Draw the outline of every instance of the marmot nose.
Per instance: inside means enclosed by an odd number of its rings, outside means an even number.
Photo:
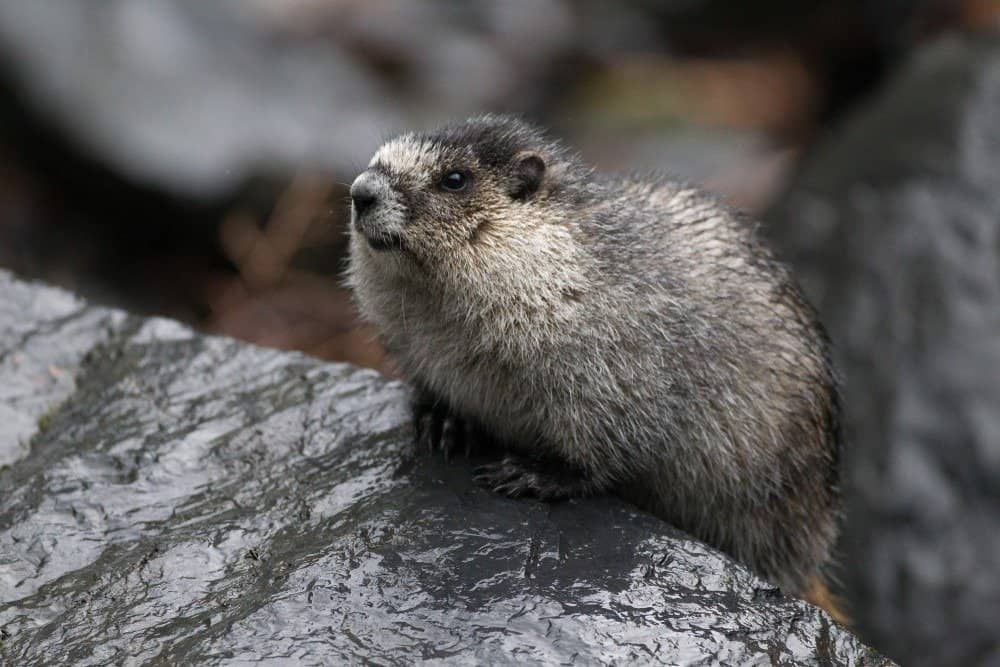
[[[353,183],[350,190],[350,194],[356,214],[360,216],[377,201],[376,193],[369,183],[359,179]]]

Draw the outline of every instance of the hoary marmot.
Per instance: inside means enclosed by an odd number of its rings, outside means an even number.
[[[472,425],[506,450],[504,459],[480,469],[479,480],[499,492],[549,499],[606,492],[617,493],[740,560],[780,587],[830,606],[819,571],[828,562],[838,523],[838,398],[825,334],[788,272],[758,236],[755,224],[690,186],[659,177],[601,177],[542,131],[514,117],[489,115],[389,140],[350,187],[353,206],[349,279],[362,315],[379,327],[386,350],[418,391],[418,437],[449,450]]]

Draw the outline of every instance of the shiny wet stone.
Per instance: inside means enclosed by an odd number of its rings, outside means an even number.
[[[57,290],[24,283],[0,272],[0,364],[4,386],[0,451],[9,452],[0,479],[0,664],[236,663],[258,660],[336,663],[408,664],[422,659],[483,663],[561,663],[884,664],[884,660],[811,606],[780,594],[729,559],[616,499],[602,498],[551,504],[502,498],[474,485],[471,461],[444,462],[413,450],[407,387],[366,370],[199,335],[171,321],[139,318],[87,305]]]

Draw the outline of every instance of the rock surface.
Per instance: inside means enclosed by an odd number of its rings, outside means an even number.
[[[490,663],[885,664],[884,660],[804,602],[786,598],[725,557],[614,499],[594,499],[550,505],[505,499],[475,487],[467,461],[447,463],[412,451],[406,387],[367,371],[196,334],[167,320],[147,320],[83,304],[62,292],[22,283],[0,272],[0,357],[5,386],[0,451],[14,452],[0,476],[0,664],[232,663],[252,660],[402,664],[421,659]]]
[[[1000,396],[1000,38],[985,37],[942,40],[918,55],[895,83],[811,157],[780,206],[770,215],[772,233],[793,264],[830,332],[845,380],[845,416],[850,454],[844,577],[862,636],[904,664],[953,665],[1000,663]]]

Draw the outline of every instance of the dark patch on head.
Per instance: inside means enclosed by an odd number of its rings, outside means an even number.
[[[531,149],[541,149],[550,145],[543,132],[539,129],[513,116],[487,115],[454,124],[444,126],[433,132],[421,137],[447,147],[470,147],[480,164],[488,167],[497,168],[509,165],[520,151]]]

